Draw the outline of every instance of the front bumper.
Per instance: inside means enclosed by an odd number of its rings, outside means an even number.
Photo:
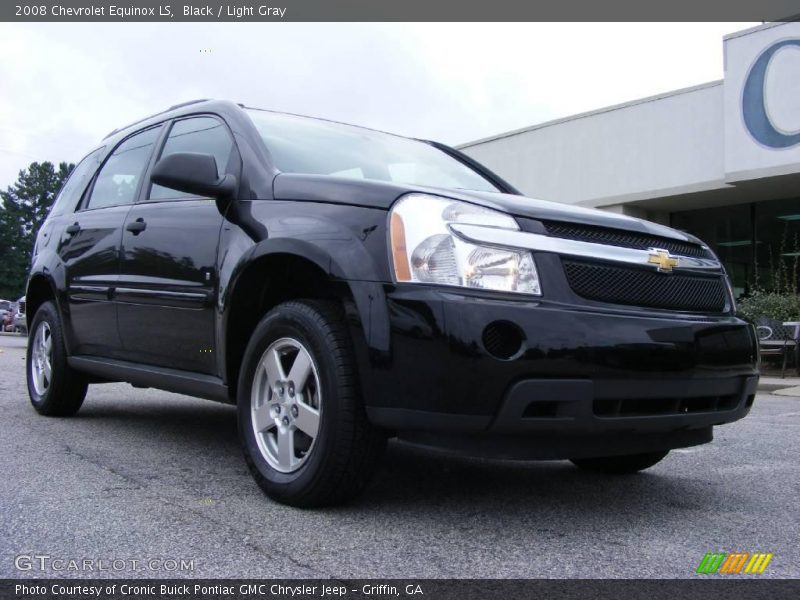
[[[669,312],[578,306],[535,299],[410,286],[386,287],[391,345],[386,354],[364,349],[361,372],[369,419],[377,425],[398,431],[535,437],[542,440],[550,436],[608,439],[612,436],[673,436],[677,445],[677,432],[695,430],[683,446],[710,440],[710,427],[740,419],[748,413],[756,391],[758,354],[755,333],[750,325],[732,316],[700,316]],[[487,346],[487,328],[497,323],[510,324],[521,338],[520,348],[508,359],[499,358]]]

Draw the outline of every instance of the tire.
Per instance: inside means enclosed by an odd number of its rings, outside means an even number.
[[[580,469],[610,474],[631,474],[652,467],[666,457],[670,450],[654,452],[619,456],[586,458],[580,459],[571,459],[571,462]]]
[[[31,324],[31,334],[28,340],[26,360],[27,385],[31,403],[38,413],[47,416],[71,416],[78,412],[84,400],[88,385],[87,376],[68,367],[61,319],[54,302],[44,302],[37,311]],[[48,371],[43,365],[49,365],[49,376]]]
[[[351,342],[340,306],[332,301],[298,300],[280,304],[267,314],[256,327],[246,349],[239,378],[237,398],[239,433],[247,465],[260,488],[275,501],[298,507],[315,507],[341,504],[358,495],[366,486],[379,462],[386,444],[386,436],[368,422],[358,389],[356,365]]]

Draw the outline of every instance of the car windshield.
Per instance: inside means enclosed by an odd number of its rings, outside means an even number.
[[[345,178],[366,179],[433,187],[498,192],[497,187],[466,165],[430,144],[382,132],[322,120],[255,109],[246,109],[269,151],[277,168],[282,172],[336,176]]]

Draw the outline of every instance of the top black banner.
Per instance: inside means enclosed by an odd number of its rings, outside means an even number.
[[[109,0],[17,1],[0,3],[0,21],[39,22],[266,22],[275,21],[312,22],[476,22],[539,21],[783,21],[796,19],[800,9],[797,0],[729,0],[722,2],[690,0],[655,1],[651,0],[415,0],[388,1],[376,0],[277,0],[199,1]]]

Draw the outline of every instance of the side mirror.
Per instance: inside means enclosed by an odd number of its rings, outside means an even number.
[[[233,197],[236,190],[236,178],[229,174],[218,179],[215,158],[209,154],[184,152],[170,154],[160,159],[153,168],[150,179],[152,183],[178,191],[190,194],[220,199]]]

